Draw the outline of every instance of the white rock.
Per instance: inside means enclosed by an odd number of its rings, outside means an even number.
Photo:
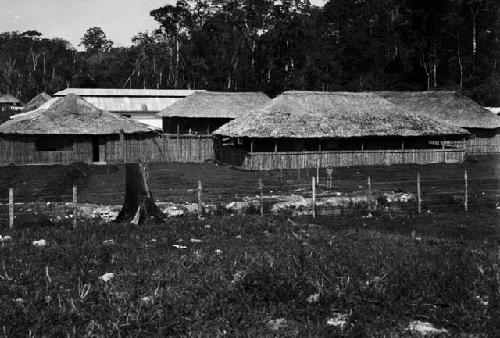
[[[220,255],[224,252],[222,250],[218,249],[216,249],[215,252],[217,255]]]
[[[199,239],[192,238],[189,240],[193,243],[202,243],[203,241]]]
[[[113,239],[111,239],[103,241],[103,244],[106,245],[111,245],[115,244]]]
[[[310,304],[319,302],[320,294],[318,293],[310,295],[307,299],[307,302],[310,303]]]
[[[407,331],[412,331],[417,332],[423,335],[436,334],[445,333],[449,332],[445,329],[441,328],[441,329],[437,328],[432,324],[428,322],[416,321],[411,321],[408,326],[406,330]]]
[[[141,297],[141,302],[144,304],[152,304],[154,300],[155,299],[151,296]]]
[[[99,279],[105,282],[107,282],[114,278],[115,274],[113,273],[107,273],[103,274],[103,275],[99,277]]]
[[[36,246],[41,247],[45,246],[47,244],[45,240],[44,239],[40,239],[42,240],[34,241],[33,240],[32,245]]]
[[[327,320],[327,325],[337,327],[341,329],[342,331],[347,326],[347,322],[349,318],[350,315],[346,314],[338,313],[334,313],[332,317]]]
[[[173,247],[180,249],[187,249],[187,246],[180,245],[174,244]]]
[[[12,240],[12,237],[7,235],[2,238],[4,239],[0,241],[7,242]]]

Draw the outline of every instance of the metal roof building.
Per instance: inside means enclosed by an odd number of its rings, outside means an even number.
[[[157,113],[181,99],[196,92],[195,90],[163,89],[112,89],[90,88],[68,88],[54,94],[55,97],[62,97],[71,93],[76,94],[83,98],[88,102],[100,109],[119,114],[150,125],[158,128],[162,128],[162,118],[156,115]]]

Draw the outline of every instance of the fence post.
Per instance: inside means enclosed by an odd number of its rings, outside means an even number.
[[[316,172],[316,177],[317,177],[316,181],[316,185],[318,185],[319,187],[320,175],[319,177],[320,171],[320,167],[321,161],[319,157],[318,157],[317,161]]]
[[[421,211],[421,191],[420,178],[420,174],[421,173],[417,172],[417,202],[418,212],[420,215]]]
[[[75,184],[73,187],[73,227],[76,228],[77,224],[78,213],[77,206],[77,187]]]
[[[198,180],[198,218],[201,219],[203,214],[202,194],[202,184],[201,180]]]
[[[464,189],[464,209],[466,213],[468,210],[468,179],[467,170],[465,170],[464,173],[464,180],[465,184]]]
[[[14,226],[14,193],[13,188],[9,188],[9,228],[11,228],[11,230]]]
[[[368,209],[371,209],[371,178],[369,175],[367,178],[367,199]]]
[[[263,204],[263,183],[261,178],[259,178],[259,186],[260,210],[260,215],[262,216],[264,215]]]
[[[125,137],[123,129],[121,129],[120,132],[120,139],[122,150],[122,159],[123,163],[126,163],[126,150]]]
[[[314,219],[316,216],[316,180],[314,176],[313,175],[312,179],[312,215]]]

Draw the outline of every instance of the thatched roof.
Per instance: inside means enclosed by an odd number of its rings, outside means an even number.
[[[463,129],[456,127],[416,114],[412,114],[377,95],[372,93],[330,92],[285,92],[262,108],[232,121],[217,129],[214,134],[236,137],[271,138],[340,138],[386,136],[436,136],[440,135],[467,136],[468,132]]]
[[[0,134],[19,134],[42,135],[48,134],[71,135],[99,135],[118,134],[122,129],[126,134],[141,133],[147,133],[155,130],[150,126],[97,108],[75,94],[70,94],[62,98],[50,101],[54,102],[45,109],[41,108],[24,114],[6,122],[0,126]]]
[[[10,94],[1,94],[0,97],[0,104],[22,104],[22,102],[14,96]]]
[[[44,92],[41,92],[29,101],[24,108],[23,112],[28,112],[37,109],[52,98],[51,96]]]
[[[150,113],[155,114],[167,107],[173,104],[179,100],[196,92],[193,90],[175,90],[137,89],[111,89],[89,88],[69,88],[53,94],[56,97],[63,97],[71,93],[76,94],[80,96],[90,103],[99,108],[110,112],[131,113]]]
[[[161,111],[157,116],[168,117],[210,118],[235,118],[246,115],[249,112],[260,108],[272,100],[267,96],[260,92],[198,92],[179,101]]]
[[[405,108],[412,112],[435,118],[455,126],[466,128],[485,128],[487,129],[500,128],[500,117],[494,115],[471,99],[459,93],[451,91],[431,91],[429,92],[376,92],[381,96],[395,104]]]

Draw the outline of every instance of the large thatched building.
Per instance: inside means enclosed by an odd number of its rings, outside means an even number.
[[[457,92],[445,91],[432,91],[428,92],[378,92],[379,95],[393,103],[410,111],[416,113],[446,122],[451,125],[467,129],[473,136],[465,142],[466,153],[473,155],[496,153],[500,153],[500,117],[495,115],[469,98]],[[449,140],[443,140],[446,145],[458,145],[457,143]]]
[[[151,160],[155,135],[153,128],[144,124],[97,108],[76,95],[71,94],[55,101],[46,108],[42,104],[40,108],[16,117],[0,125],[0,165],[17,164],[66,164],[74,162],[93,163],[97,162],[116,163]]]
[[[323,92],[286,92],[260,109],[227,123],[214,132],[216,139],[216,157],[219,161],[250,170],[291,169],[313,167],[319,163],[324,166],[384,165],[402,163],[416,163],[459,162],[463,160],[464,148],[441,148],[432,144],[432,140],[462,140],[470,136],[466,130],[410,112],[373,93]]]
[[[68,88],[54,94],[55,97],[63,97],[69,94],[76,94],[100,109],[115,113],[152,126],[158,128],[162,128],[162,119],[156,115],[161,110],[186,97],[196,92],[195,90],[167,89],[115,89],[93,88]]]
[[[209,134],[224,124],[238,117],[246,115],[249,112],[259,108],[270,101],[270,98],[264,94],[259,92],[197,92],[165,108],[157,115],[163,118],[163,132],[171,134]]]

